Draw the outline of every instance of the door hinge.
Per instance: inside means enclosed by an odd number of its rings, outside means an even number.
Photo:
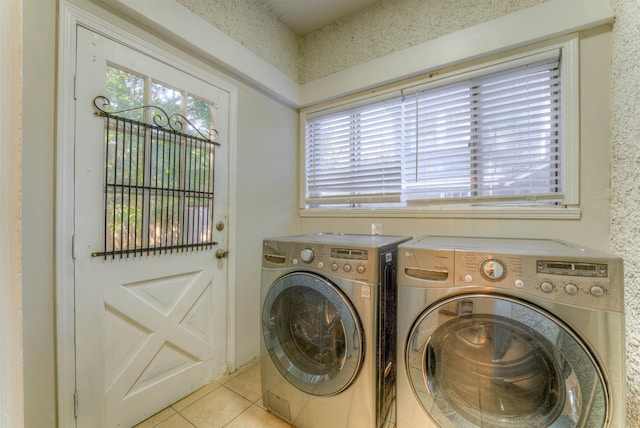
[[[73,96],[74,100],[77,100],[78,86],[78,78],[77,73],[75,76],[74,74],[73,91]]]
[[[79,403],[79,396],[78,391],[75,391],[74,394],[74,417],[76,418],[78,417]]]
[[[72,259],[76,260],[76,250],[75,252],[76,246],[76,234],[72,235],[71,246],[71,251]]]

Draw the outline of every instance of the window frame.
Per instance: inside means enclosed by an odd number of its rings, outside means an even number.
[[[299,116],[300,143],[299,174],[299,214],[303,217],[390,217],[477,218],[537,218],[576,219],[580,217],[579,176],[579,40],[577,32],[569,35],[483,58],[463,60],[459,61],[459,65],[435,71],[400,82],[385,85],[365,91],[301,109]],[[404,91],[440,86],[457,81],[472,75],[486,74],[500,67],[507,68],[532,56],[543,54],[552,50],[560,50],[562,58],[560,65],[562,88],[560,99],[562,115],[560,131],[564,204],[556,206],[524,206],[453,205],[449,202],[427,205],[414,204],[400,207],[380,207],[306,208],[306,136],[305,129],[307,117],[314,114],[325,114],[372,103],[396,96]]]

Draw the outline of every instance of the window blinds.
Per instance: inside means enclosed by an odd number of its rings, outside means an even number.
[[[400,201],[402,168],[402,157],[401,146],[405,129],[402,99],[391,99],[308,120],[306,127],[306,139],[307,143],[306,158],[307,200],[309,204],[345,204]]]
[[[530,63],[523,62],[486,73],[475,73],[470,77],[440,86],[423,89],[404,90],[401,95],[340,111],[308,117],[306,123],[306,190],[307,206],[329,206],[335,204],[384,204],[388,205],[458,203],[531,203],[535,201],[558,202],[562,200],[560,128],[560,96],[559,49]]]

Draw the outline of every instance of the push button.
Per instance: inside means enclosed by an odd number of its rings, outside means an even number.
[[[573,295],[577,293],[579,289],[578,288],[575,284],[571,283],[567,284],[566,284],[564,288],[565,292],[570,295]]]
[[[548,293],[552,292],[554,288],[553,284],[549,282],[546,281],[541,283],[540,288],[543,292]]]

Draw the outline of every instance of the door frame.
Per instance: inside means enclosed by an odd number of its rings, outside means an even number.
[[[229,114],[228,163],[229,178],[228,187],[228,248],[227,301],[226,362],[228,371],[235,370],[235,287],[236,267],[235,247],[236,237],[235,226],[237,216],[236,212],[237,106],[238,88],[190,62],[162,49],[167,44],[145,31],[142,24],[138,27],[90,2],[82,2],[82,8],[64,0],[60,2],[59,17],[56,138],[56,208],[55,232],[56,272],[55,277],[57,407],[58,427],[71,427],[76,425],[75,415],[82,399],[76,395],[75,325],[74,239],[74,189],[75,101],[76,29],[80,25],[133,48],[228,91],[230,96]]]

